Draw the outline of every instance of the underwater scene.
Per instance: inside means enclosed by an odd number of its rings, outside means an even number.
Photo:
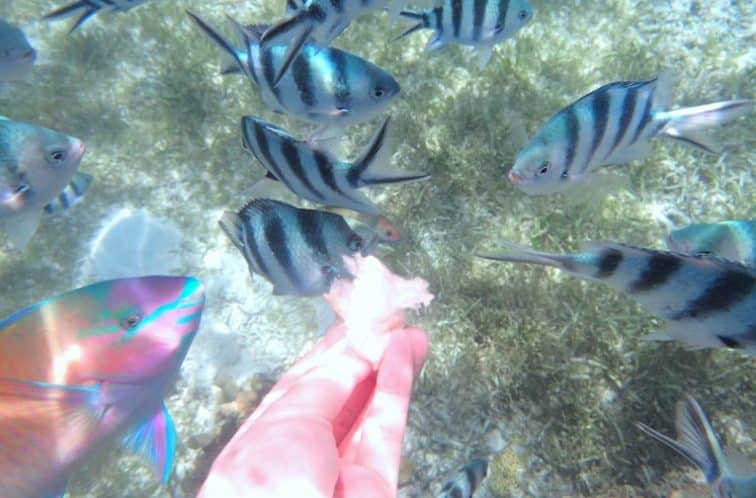
[[[0,498],[314,497],[363,498],[583,497],[756,498],[756,105],[756,3],[747,1],[343,0],[0,0]]]

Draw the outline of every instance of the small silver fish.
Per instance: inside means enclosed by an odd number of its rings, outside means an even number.
[[[597,171],[606,166],[621,164],[646,158],[651,152],[650,139],[659,136],[675,139],[709,153],[717,153],[720,147],[703,133],[707,128],[729,122],[749,111],[754,104],[754,100],[740,99],[668,111],[671,92],[671,74],[665,71],[656,79],[645,81],[626,81],[607,84],[582,97],[553,116],[519,152],[509,175],[510,181],[527,194],[545,194],[567,191],[596,178]]]
[[[250,272],[260,274],[274,285],[273,295],[317,296],[328,292],[333,280],[353,277],[346,267],[342,257],[359,253],[368,255],[375,245],[375,240],[368,241],[351,229],[341,216],[327,212],[298,208],[272,199],[254,199],[237,213],[226,212],[219,221],[220,226],[246,259]]]
[[[23,248],[36,230],[43,212],[53,213],[75,204],[88,188],[91,179],[88,175],[76,176],[78,166],[85,151],[85,144],[79,139],[41,127],[0,117],[0,229],[6,232],[9,240],[17,250]]]
[[[602,282],[630,296],[651,313],[667,321],[667,327],[662,331],[649,335],[644,339],[659,340],[675,339],[693,347],[727,347],[741,350],[750,355],[756,354],[756,270],[734,262],[629,246],[611,242],[589,244],[582,252],[567,254],[544,253],[508,244],[513,249],[510,253],[481,255],[485,258],[502,261],[534,264],[555,267],[581,279]]]
[[[296,139],[280,128],[259,118],[242,117],[242,141],[244,149],[256,158],[273,178],[280,181],[297,195],[312,202],[349,209],[369,215],[379,215],[380,211],[367,197],[356,190],[363,186],[415,181],[429,178],[428,174],[409,172],[375,172],[376,165],[384,161],[390,152],[386,138],[390,118],[387,118],[357,159],[351,163],[338,160],[329,152],[313,143]]]
[[[488,463],[486,460],[479,458],[473,458],[470,462],[463,466],[454,477],[444,483],[438,498],[472,498],[480,485],[487,475]]]
[[[66,18],[78,14],[81,10],[81,14],[77,19],[68,32],[72,32],[93,16],[99,12],[125,12],[136,6],[146,3],[148,0],[79,0],[66,5],[44,15],[43,18],[54,20]]]
[[[495,45],[511,37],[531,20],[533,13],[532,7],[527,0],[443,0],[442,4],[426,10],[404,9],[399,15],[417,22],[398,37],[400,38],[422,29],[430,29],[435,31],[435,35],[430,39],[426,47],[426,51],[432,51],[453,43],[474,46],[478,52],[480,68],[484,67],[490,59]]]
[[[739,262],[747,266],[756,267],[756,220],[734,220],[708,224],[694,224],[682,229],[672,231],[667,238],[667,245],[673,251],[702,256],[711,256]]]
[[[293,63],[292,69],[286,73],[278,85],[273,84],[276,69],[281,67],[286,49],[285,45],[275,45],[263,50],[258,40],[262,27],[235,25],[245,43],[241,49],[236,48],[215,28],[189,11],[189,15],[207,35],[235,60],[235,65],[261,90],[263,102],[274,111],[284,113],[322,125],[316,135],[337,136],[345,126],[369,120],[385,111],[398,96],[400,91],[399,83],[387,72],[360,57],[341,50],[305,44]],[[223,72],[233,72],[229,68]]]
[[[641,423],[637,423],[638,428],[648,435],[678,452],[702,470],[711,489],[713,498],[756,498],[756,472],[745,457],[732,451],[728,452],[723,449],[705,413],[697,401],[691,396],[687,396],[685,400],[678,401],[676,411],[676,427],[679,439],[674,440]],[[737,460],[744,468],[744,472],[735,472],[732,460]]]
[[[266,48],[276,45],[280,45],[288,47],[281,59],[281,63],[276,69],[272,85],[276,87],[304,46],[308,42],[321,47],[326,47],[340,34],[344,31],[353,20],[372,11],[386,8],[395,13],[399,12],[402,0],[306,0],[302,2],[287,2],[287,13],[292,12],[289,16],[271,26],[262,34],[261,43]]]
[[[37,56],[36,50],[32,47],[21,29],[12,25],[0,17],[0,83],[4,82],[24,80],[32,68],[36,60]]]

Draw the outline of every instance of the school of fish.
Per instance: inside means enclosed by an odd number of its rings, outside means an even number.
[[[311,209],[256,195],[237,212],[225,211],[218,224],[245,261],[252,278],[261,277],[271,284],[273,295],[323,296],[337,279],[354,279],[344,258],[374,253],[379,244],[398,241],[400,232],[361,188],[431,180],[426,173],[386,169],[394,149],[389,138],[391,117],[386,117],[357,157],[347,162],[332,147],[349,126],[383,116],[401,93],[400,83],[387,71],[351,52],[329,46],[351,23],[368,13],[386,10],[390,19],[410,22],[399,38],[425,30],[433,31],[425,49],[433,51],[454,43],[474,48],[481,68],[489,63],[496,45],[514,36],[532,21],[535,12],[527,0],[437,0],[431,8],[413,8],[398,0],[287,0],[282,18],[266,24],[244,25],[228,17],[236,43],[196,12],[186,14],[221,51],[221,73],[243,73],[270,109],[319,126],[307,140],[256,116],[241,116],[241,146],[263,169],[262,183],[286,186],[288,194],[321,207]],[[178,437],[162,397],[174,382],[199,326],[205,299],[202,284],[193,277],[146,276],[94,283],[47,299],[14,313],[0,323],[0,497],[62,497],[71,474],[105,445],[117,440],[149,460],[163,485],[170,480]],[[756,219],[694,224],[671,232],[666,239],[668,251],[633,246],[623,242],[597,241],[574,253],[546,253],[504,242],[507,252],[480,254],[485,259],[553,267],[585,280],[602,282],[636,300],[644,309],[665,321],[665,327],[645,338],[678,341],[694,348],[726,348],[756,356]],[[554,114],[517,153],[506,176],[521,192],[540,195],[587,189],[611,167],[649,157],[652,138],[669,138],[713,155],[722,150],[705,132],[749,113],[755,100],[739,99],[672,109],[672,71],[662,71],[654,80],[605,83]],[[0,116],[0,226],[7,250],[23,251],[47,215],[55,215],[83,201],[94,177],[78,170],[87,148],[83,141],[62,132]],[[756,498],[756,472],[736,470],[697,401],[689,395],[677,405],[677,441],[639,422],[640,430],[685,456],[702,470],[715,498]],[[38,54],[20,28],[0,18],[0,85],[30,80]],[[81,0],[59,6],[42,17],[52,21],[72,17],[71,33],[101,12],[124,13],[148,0]],[[440,488],[439,498],[473,497],[488,473],[488,460],[474,457]]]

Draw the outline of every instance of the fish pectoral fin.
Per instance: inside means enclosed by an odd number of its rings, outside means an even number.
[[[622,164],[636,160],[643,160],[651,154],[651,146],[649,140],[641,140],[634,144],[611,153],[602,161],[601,166],[609,166]]]
[[[18,251],[24,248],[39,226],[42,210],[33,209],[7,217],[0,225],[0,229],[6,233],[7,239],[10,242],[14,249]]]
[[[478,58],[478,67],[482,70],[489,62],[493,52],[493,45],[487,44],[476,47],[476,50]]]
[[[161,402],[151,417],[127,433],[123,440],[124,447],[147,458],[160,478],[163,485],[167,484],[171,474],[175,457],[176,443],[177,438],[174,424],[170,415],[163,402]]]

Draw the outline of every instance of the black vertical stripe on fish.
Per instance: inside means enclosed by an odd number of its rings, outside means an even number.
[[[318,190],[312,183],[309,178],[307,172],[303,166],[299,150],[293,144],[286,140],[281,141],[281,152],[292,172],[302,183],[311,195],[322,201],[327,200],[323,193]],[[281,176],[281,178],[285,178],[285,176]]]
[[[330,0],[330,3],[332,7],[333,7],[335,11],[341,13],[343,9],[343,7],[342,0]]]
[[[672,275],[676,272],[681,265],[680,259],[672,254],[664,253],[652,253],[649,258],[646,266],[639,277],[630,284],[629,293],[638,292],[643,292],[651,290],[667,282]]]
[[[741,272],[734,270],[728,270],[716,279],[697,297],[688,303],[684,309],[675,315],[673,319],[678,320],[688,318],[700,318],[709,314],[729,310],[743,300],[748,298],[756,286],[756,280],[745,272]]]
[[[465,473],[468,483],[470,483],[471,491],[474,491],[477,487],[479,483],[477,482],[478,476],[474,469],[472,465],[466,465],[464,468]]]
[[[622,111],[614,142],[604,158],[606,158],[613,153],[615,149],[622,141],[627,131],[627,129],[631,121],[635,110],[637,98],[637,91],[636,87],[629,87],[624,94],[621,107]]]
[[[495,28],[496,32],[504,30],[507,19],[507,15],[509,10],[509,0],[505,0],[499,3],[499,9]]]
[[[67,209],[70,205],[68,197],[64,191],[58,195],[58,198],[63,209]]]
[[[576,113],[575,106],[570,106],[565,111],[565,123],[567,142],[566,158],[562,176],[566,178],[572,166],[576,156],[578,143],[580,135],[580,123]]]
[[[295,288],[299,288],[301,283],[295,270],[290,252],[287,234],[283,222],[277,213],[272,211],[267,211],[265,217],[263,218],[265,239],[268,245],[271,249],[276,260],[290,282],[293,283]]]
[[[312,2],[308,8],[308,13],[310,18],[314,21],[319,23],[323,23],[327,18],[327,14],[325,10],[319,5],[315,2]]]
[[[486,7],[489,0],[474,0],[473,21],[473,40],[478,41],[481,39],[481,34],[483,23],[485,19]]]
[[[264,163],[274,169],[273,174],[280,180],[284,178],[281,171],[272,154],[270,151],[269,144],[267,137],[262,129],[263,128],[255,123],[253,124],[255,131],[255,138],[264,160]]]
[[[351,108],[351,79],[347,69],[348,62],[344,56],[344,52],[338,51],[332,51],[329,61],[332,65],[334,74],[336,78],[334,83],[338,86],[333,94],[337,97],[338,107],[346,109]]]
[[[296,211],[297,221],[305,240],[307,247],[311,249],[314,253],[321,255],[327,255],[328,251],[323,226],[319,221],[318,215],[323,213],[314,212],[298,209]]]
[[[597,263],[598,270],[594,277],[599,279],[607,278],[614,274],[614,273],[621,263],[623,259],[623,255],[621,251],[615,248],[607,248],[602,251],[599,257],[599,261]]]
[[[260,51],[261,63],[263,70],[263,76],[267,84],[266,86],[274,93],[276,99],[280,101],[279,91],[279,87],[275,85],[276,72],[275,70],[273,56],[273,47],[264,49],[262,44],[259,48]]]
[[[654,97],[654,92],[649,94],[643,109],[643,113],[633,134],[630,144],[632,144],[636,142],[640,136],[644,129],[652,119],[652,108]]]
[[[453,33],[455,38],[459,36],[460,29],[461,25],[463,6],[462,0],[452,0],[452,21]]]
[[[315,152],[313,157],[317,163],[317,168],[321,173],[324,184],[330,188],[332,192],[335,192],[343,197],[350,198],[339,186],[336,180],[332,166],[328,160],[328,158],[319,152]]]
[[[443,33],[444,29],[443,22],[443,8],[437,7],[433,9],[435,21],[435,29],[437,29],[439,33],[439,37]]]
[[[267,278],[270,278],[270,269],[264,260],[260,252],[259,245],[262,243],[268,244],[265,240],[260,241],[255,236],[255,230],[250,227],[249,218],[245,215],[243,210],[239,215],[245,225],[244,228],[243,233],[245,237],[244,244],[245,249],[249,251],[249,255],[260,273]]]
[[[604,137],[607,125],[609,115],[610,101],[609,93],[605,91],[596,92],[592,101],[592,111],[594,132],[589,155],[585,162],[589,163],[595,154]]]
[[[313,107],[316,103],[316,99],[313,90],[312,72],[309,63],[310,59],[298,55],[292,64],[291,70],[293,78],[299,94],[300,100],[309,107]]]

